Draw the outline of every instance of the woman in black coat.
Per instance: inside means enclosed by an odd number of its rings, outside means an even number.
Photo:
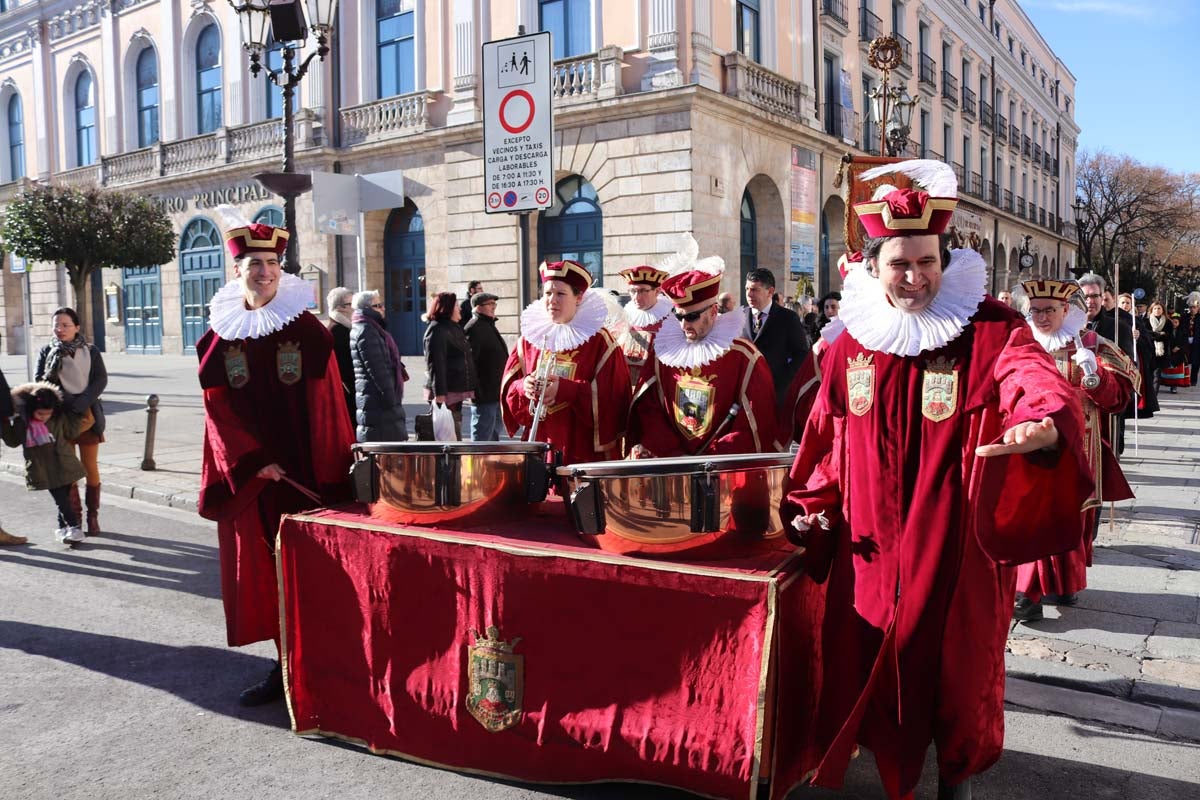
[[[347,410],[352,426],[356,426],[355,389],[355,380],[350,343],[350,334],[353,323],[351,317],[353,305],[352,301],[353,293],[344,287],[336,287],[329,292],[327,299],[329,319],[326,325],[332,336],[334,344],[334,353],[339,369]]]
[[[404,381],[408,378],[397,347],[384,325],[384,306],[377,292],[366,291],[355,294],[353,300],[354,310],[350,341],[353,366],[356,403],[356,441],[364,442],[406,441],[408,438],[403,400]]]
[[[55,341],[42,348],[37,361],[36,380],[48,382],[62,389],[65,410],[81,415],[90,410],[94,421],[91,427],[84,430],[74,442],[77,446],[79,458],[86,470],[86,534],[92,537],[101,533],[98,517],[101,493],[101,479],[98,463],[99,444],[104,441],[105,417],[100,397],[107,384],[107,372],[99,349],[85,341],[80,331],[80,318],[74,309],[64,307],[56,310],[52,316]],[[77,485],[72,483],[70,500],[74,508],[81,509]]]
[[[427,370],[425,389],[425,400],[447,405],[453,413],[457,438],[461,439],[463,401],[473,398],[477,384],[471,347],[466,335],[459,323],[462,313],[453,292],[439,292],[425,317],[429,323],[423,339]]]

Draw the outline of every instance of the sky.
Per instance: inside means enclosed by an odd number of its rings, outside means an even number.
[[[1200,0],[1019,0],[1021,6],[1054,52],[1076,78],[1076,122],[1082,130],[1080,149],[1126,154],[1143,163],[1159,165],[1178,172],[1200,172],[1200,75],[1197,71],[1196,36],[1200,29]]]

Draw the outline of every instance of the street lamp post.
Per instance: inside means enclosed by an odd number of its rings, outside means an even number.
[[[301,269],[295,214],[295,198],[311,189],[311,176],[295,173],[294,150],[294,116],[293,99],[296,88],[305,76],[313,59],[318,58],[323,61],[330,50],[329,45],[338,0],[303,0],[307,9],[307,28],[300,0],[237,0],[227,0],[237,14],[241,24],[243,48],[249,55],[251,74],[256,77],[266,68],[268,81],[280,88],[283,102],[283,163],[281,172],[265,172],[254,176],[266,189],[283,197],[285,226],[289,233],[284,269],[294,275]],[[276,41],[282,43],[282,68],[278,73],[263,63],[263,57],[273,34]],[[306,39],[309,28],[317,36],[317,48],[302,60],[297,61],[299,47]]]
[[[889,35],[875,38],[869,45],[868,60],[871,65],[882,72],[882,83],[869,92],[870,112],[873,121],[880,128],[880,154],[886,153],[892,157],[900,156],[907,144],[911,129],[912,114],[919,100],[910,96],[902,85],[893,86],[890,82],[891,72],[902,63],[903,55],[898,41]]]
[[[1076,228],[1077,238],[1077,258],[1082,260],[1084,256],[1085,224],[1083,218],[1086,207],[1081,197],[1077,196],[1075,202],[1071,204]],[[1072,268],[1071,271],[1077,279],[1087,272],[1089,266],[1079,266],[1077,261],[1077,266]]]
[[[1142,271],[1143,258],[1147,242],[1143,239],[1139,239],[1136,243],[1136,247],[1138,258],[1137,264],[1136,285],[1140,286]]]

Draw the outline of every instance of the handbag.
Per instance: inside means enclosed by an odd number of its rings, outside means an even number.
[[[1162,368],[1160,375],[1160,383],[1169,386],[1181,386],[1185,387],[1190,385],[1191,371],[1191,365],[1187,363],[1183,363],[1178,365]]]
[[[416,415],[414,419],[414,430],[418,441],[435,441],[432,410],[432,406],[429,412]]]

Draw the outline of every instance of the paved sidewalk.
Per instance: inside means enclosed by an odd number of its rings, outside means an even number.
[[[1180,389],[1178,394],[1161,393],[1162,410],[1151,419],[1139,422],[1136,451],[1131,420],[1122,464],[1137,499],[1104,509],[1088,585],[1073,608],[1046,605],[1044,621],[1014,624],[1008,645],[1009,700],[1044,709],[1049,701],[1045,686],[1061,687],[1079,694],[1070,699],[1070,714],[1150,731],[1200,740],[1200,389]]]
[[[1088,585],[1074,608],[1047,606],[1045,621],[1015,624],[1008,645],[1008,700],[1017,705],[1200,741],[1200,389],[1181,389],[1177,395],[1161,394],[1162,412],[1140,424],[1136,452],[1131,424],[1123,464],[1138,499],[1117,505],[1111,526],[1106,506]],[[199,479],[203,417],[193,357],[107,355],[110,383],[103,397],[108,416],[107,442],[99,450],[105,492],[194,511]],[[146,418],[145,397],[153,391],[161,400],[154,454],[157,470],[141,471]],[[424,376],[423,359],[410,356],[404,359],[411,376],[404,396],[411,430],[413,416],[427,407],[420,400]],[[13,386],[23,381],[24,357],[0,355],[0,366]],[[19,475],[23,469],[19,452],[1,448],[0,469]]]

